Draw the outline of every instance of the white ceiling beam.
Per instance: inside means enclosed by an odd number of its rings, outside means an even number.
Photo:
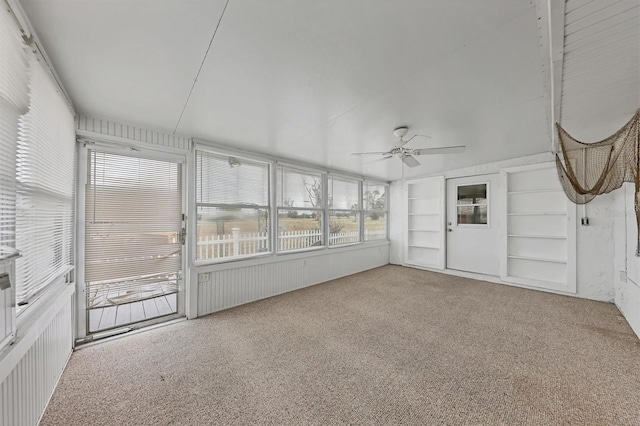
[[[558,149],[557,133],[555,129],[555,123],[560,121],[562,97],[562,85],[564,50],[565,20],[565,0],[536,0],[536,8],[538,16],[538,26],[545,79],[545,95],[548,101],[548,107],[547,114],[550,127],[551,152],[555,153]]]

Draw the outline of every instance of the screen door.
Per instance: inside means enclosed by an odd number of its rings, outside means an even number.
[[[182,185],[181,164],[90,150],[88,157],[87,183],[85,193],[85,290],[88,334],[162,318],[178,313],[178,293],[182,264]]]

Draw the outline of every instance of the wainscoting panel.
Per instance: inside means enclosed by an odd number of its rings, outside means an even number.
[[[189,150],[189,138],[165,132],[151,130],[132,125],[116,122],[109,120],[83,116],[79,116],[76,122],[76,129],[80,131],[92,132],[99,134],[148,143],[159,146],[184,150]]]
[[[68,302],[62,307],[40,334],[32,345],[3,380],[0,386],[0,426],[36,425],[45,409],[61,374],[72,352],[72,308],[71,297]]]
[[[388,264],[389,260],[389,245],[374,245],[345,250],[335,249],[320,251],[316,255],[286,259],[276,258],[273,262],[244,266],[239,261],[237,266],[225,265],[224,269],[198,274],[198,316],[204,315],[327,281]]]

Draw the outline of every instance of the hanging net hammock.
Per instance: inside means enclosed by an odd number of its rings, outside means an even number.
[[[640,256],[640,176],[639,172],[640,156],[640,110],[638,110],[631,120],[613,135],[599,142],[591,143],[584,143],[575,139],[556,123],[559,136],[562,156],[556,155],[556,164],[562,186],[569,199],[577,204],[586,204],[598,195],[608,193],[622,186],[624,182],[631,182],[635,184],[635,204],[636,220],[638,224],[638,240],[636,256]]]

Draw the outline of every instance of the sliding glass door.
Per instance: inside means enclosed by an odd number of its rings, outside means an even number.
[[[135,157],[89,149],[87,157],[87,180],[85,188],[85,207],[84,276],[87,334],[93,334],[107,330],[169,318],[181,311],[179,293],[182,277],[183,218],[182,211],[182,172],[180,163]]]

